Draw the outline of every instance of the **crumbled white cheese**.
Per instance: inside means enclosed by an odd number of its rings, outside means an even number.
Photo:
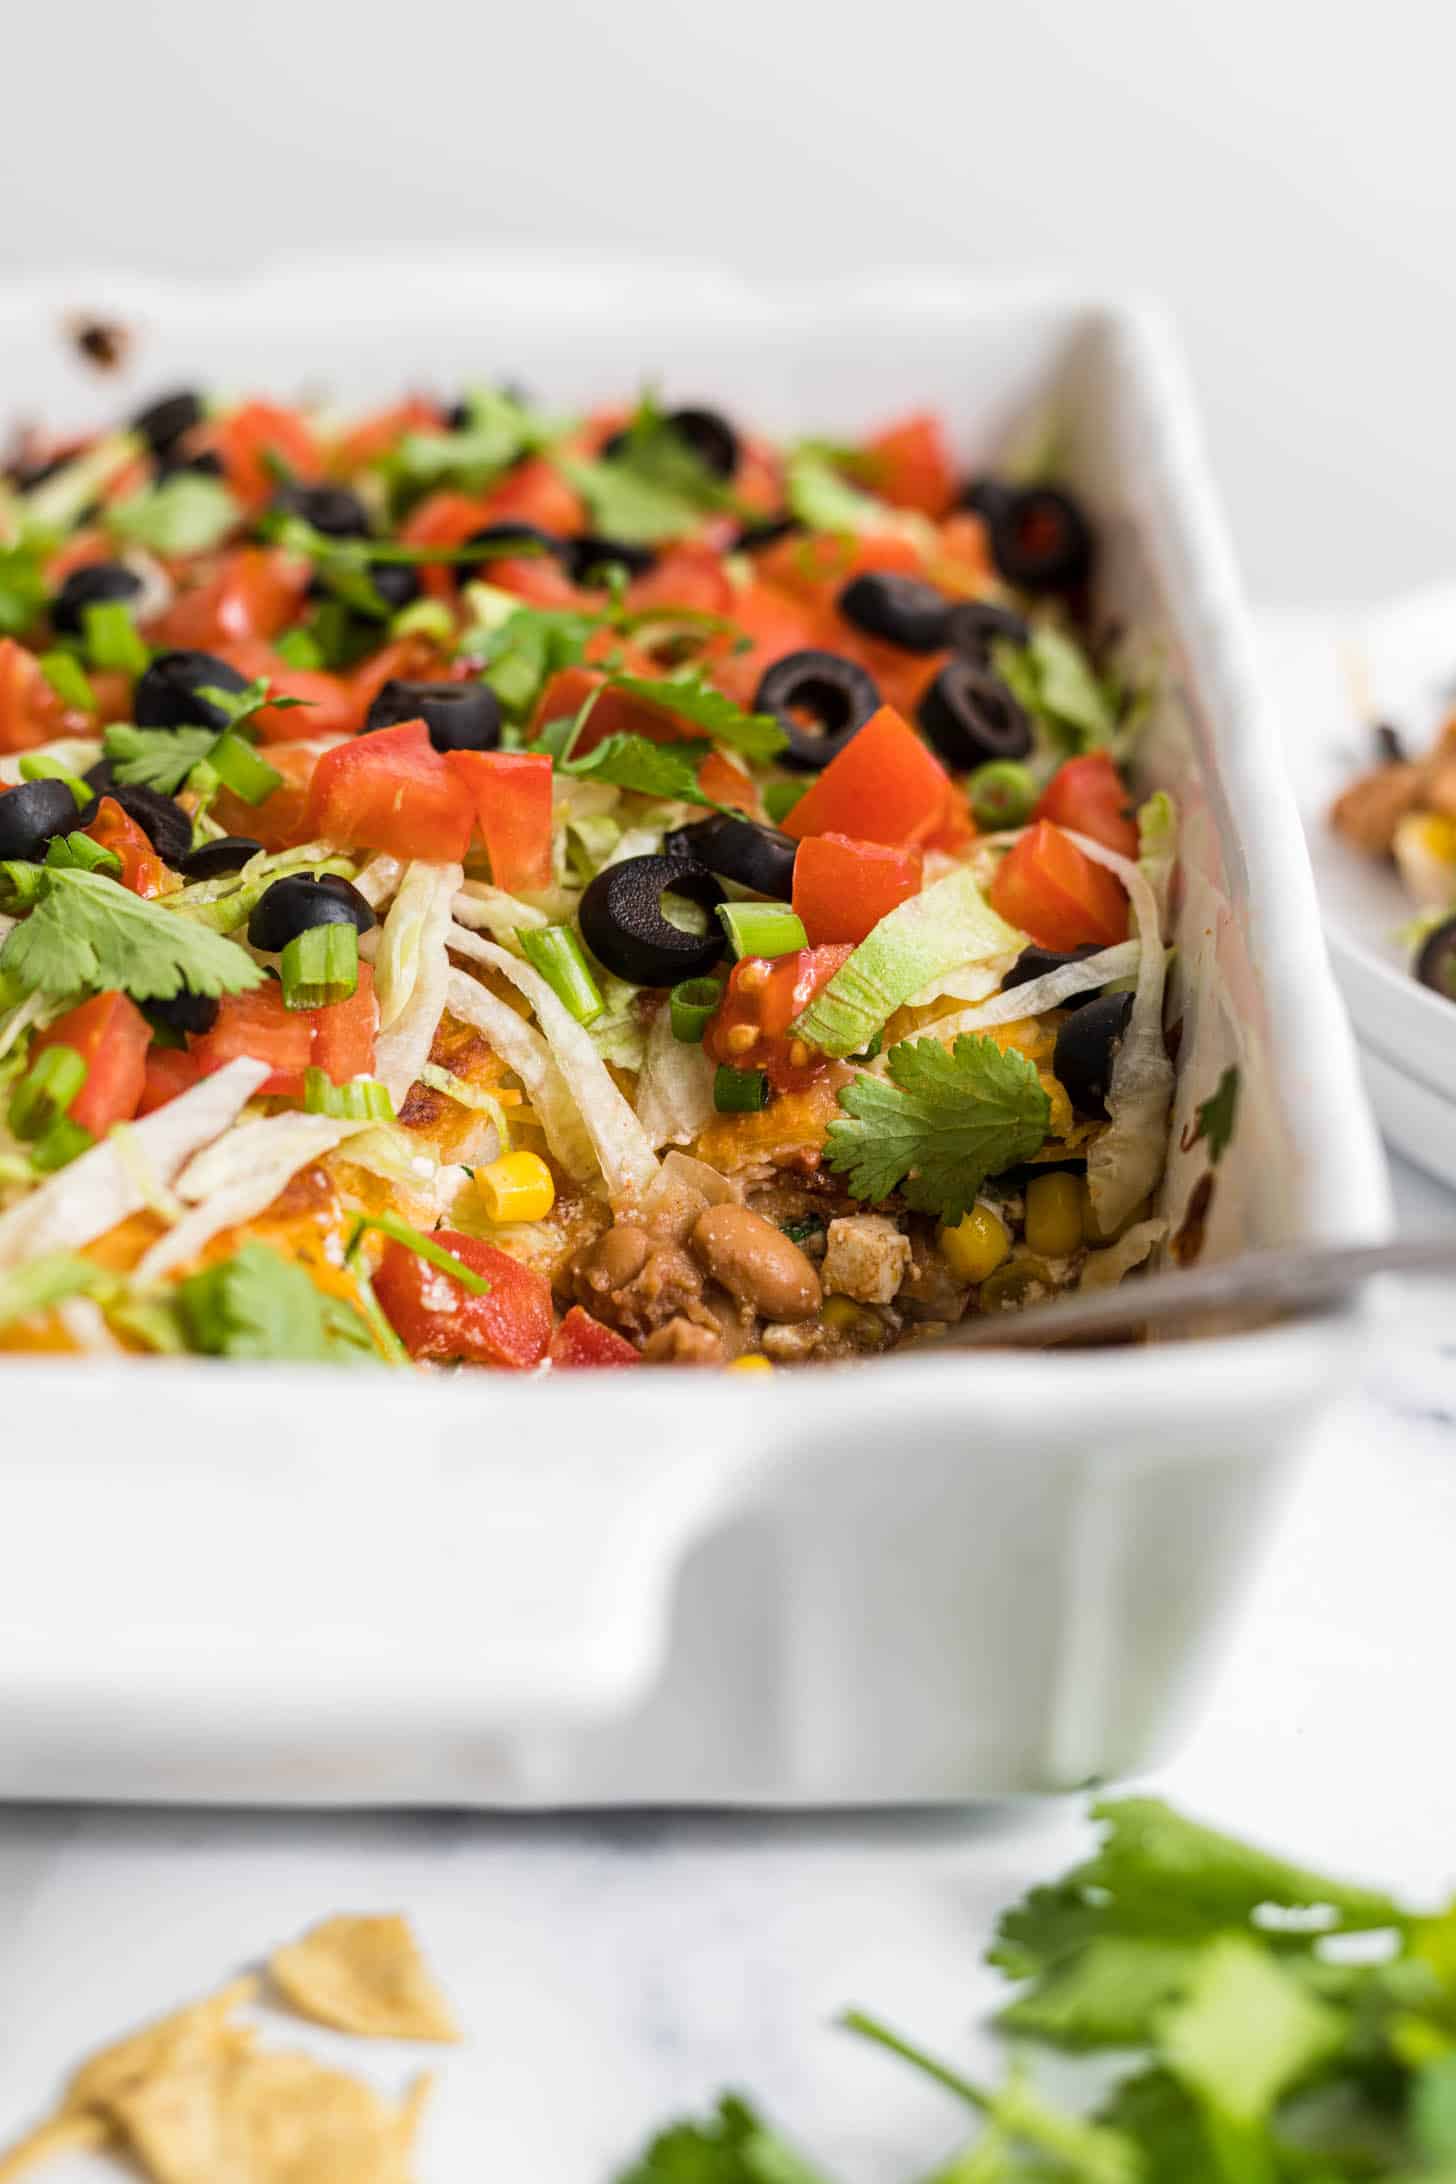
[[[826,1255],[820,1272],[825,1291],[866,1303],[888,1303],[893,1300],[911,1267],[911,1243],[892,1219],[879,1215],[862,1214],[835,1219],[829,1224]]]

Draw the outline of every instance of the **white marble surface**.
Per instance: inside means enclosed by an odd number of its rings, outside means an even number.
[[[989,2062],[978,2030],[998,1987],[979,1961],[997,1907],[1078,1853],[1080,1809],[1040,1806],[873,1818],[345,1816],[11,1809],[0,1821],[0,2140],[41,2111],[68,2066],[92,2043],[217,1979],[316,1917],[339,1908],[404,1908],[414,1917],[469,2029],[465,2046],[445,2054],[421,2165],[422,2184],[447,2184],[496,2171],[539,2184],[603,2184],[653,2125],[733,2084],[751,2091],[836,2174],[867,2184],[902,2184],[947,2152],[961,2125],[951,2103],[831,2027],[837,2009],[861,2001],[953,2054]],[[1456,1352],[1435,1290],[1393,1297],[1362,1396],[1334,1420],[1286,1517],[1204,1727],[1156,1785],[1199,1812],[1422,1893],[1456,1883],[1456,1772],[1449,1755],[1449,1575],[1456,1544]],[[346,2043],[275,2020],[269,2035],[347,2052],[386,2085],[402,2082],[419,2055]],[[1456,1199],[1404,1169],[1396,1177],[1403,1222],[1456,1224]],[[117,2173],[105,2163],[73,2161],[47,2172],[60,2184]]]

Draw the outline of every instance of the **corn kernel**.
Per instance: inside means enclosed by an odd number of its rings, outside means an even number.
[[[1043,1257],[1054,1258],[1066,1256],[1080,1247],[1083,1235],[1081,1177],[1064,1172],[1055,1171],[1030,1178],[1026,1186],[1025,1240],[1030,1252]]]
[[[939,1240],[942,1252],[956,1275],[965,1282],[978,1284],[986,1279],[1005,1259],[1011,1248],[1010,1236],[1002,1220],[989,1206],[977,1204],[954,1227],[942,1227]]]
[[[862,1316],[862,1308],[850,1298],[836,1294],[826,1299],[822,1308],[821,1321],[824,1326],[835,1332],[847,1334],[858,1324]]]
[[[538,1155],[530,1151],[518,1150],[501,1156],[476,1172],[475,1183],[491,1220],[497,1222],[522,1222],[542,1219],[551,1212],[555,1199],[555,1187],[549,1168]]]
[[[741,1356],[731,1361],[726,1369],[737,1373],[758,1374],[771,1373],[774,1369],[772,1361],[762,1354],[750,1353]]]

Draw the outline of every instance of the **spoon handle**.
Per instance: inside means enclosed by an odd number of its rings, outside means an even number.
[[[1249,1253],[1193,1270],[1171,1270],[1112,1289],[1085,1294],[1074,1293],[1024,1311],[973,1317],[930,1339],[925,1347],[1036,1347],[1104,1339],[1161,1329],[1201,1314],[1236,1312],[1282,1316],[1302,1313],[1329,1303],[1375,1275],[1393,1273],[1456,1276],[1456,1231],[1429,1237],[1404,1237],[1381,1243],[1338,1247],[1306,1245]]]

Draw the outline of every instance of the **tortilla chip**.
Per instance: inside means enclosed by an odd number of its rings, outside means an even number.
[[[243,2061],[247,2046],[231,2047],[208,2022],[195,2013],[178,2021],[172,2037],[154,2047],[148,2073],[130,2082],[112,2098],[111,2112],[135,2155],[156,2184],[248,2184],[249,2173],[231,2161],[224,2137],[221,2096],[229,2071]]]
[[[225,2073],[219,2106],[221,2162],[206,2175],[206,2184],[411,2184],[410,2153],[418,2106],[390,2104],[364,2083],[297,2053],[256,2053]]]
[[[251,1976],[236,1980],[215,1994],[155,2021],[92,2056],[76,2072],[67,2088],[62,2112],[92,2108],[108,2108],[154,2072],[161,2058],[172,2050],[180,2034],[195,2030],[200,2037],[235,2042],[245,2037],[240,2028],[227,2024],[233,2010],[255,1998],[260,1982]]]
[[[78,2112],[71,2114],[59,2113],[37,2127],[0,2156],[0,2184],[9,2184],[46,2162],[69,2154],[99,2150],[112,2136],[109,2124],[99,2115]]]
[[[407,1921],[401,1916],[344,1916],[324,1921],[295,1942],[279,1949],[269,1961],[269,1971],[279,1990],[301,2015],[359,2037],[454,2042],[461,2037],[450,2005],[428,1971]]]

